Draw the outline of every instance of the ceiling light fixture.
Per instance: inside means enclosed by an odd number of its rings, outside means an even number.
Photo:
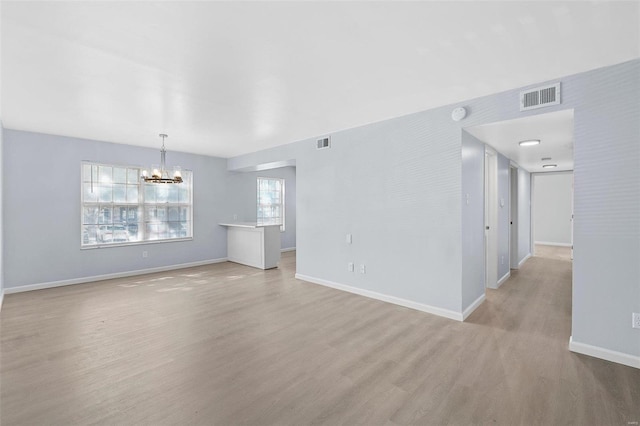
[[[545,168],[556,168],[557,166],[557,164],[546,164],[541,167]]]
[[[530,139],[532,140],[528,140],[520,141],[519,144],[521,146],[531,146],[538,145],[540,142],[540,140],[536,139]]]
[[[163,134],[158,135],[162,138],[161,159],[161,163],[159,167],[156,165],[152,165],[151,168],[152,172],[150,177],[146,169],[142,171],[142,179],[147,183],[182,183],[183,181],[181,174],[181,168],[176,166],[173,169],[171,173],[166,169],[166,151],[164,141],[167,136],[169,135]]]
[[[545,157],[541,158],[541,161],[548,161],[552,159],[551,157]]]

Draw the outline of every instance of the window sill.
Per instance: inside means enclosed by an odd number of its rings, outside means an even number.
[[[157,240],[139,241],[131,242],[113,243],[103,244],[85,245],[81,245],[80,250],[89,250],[109,248],[116,247],[122,247],[144,245],[156,244],[165,243],[182,242],[187,241],[192,241],[194,237],[187,237],[183,238],[177,238]]]

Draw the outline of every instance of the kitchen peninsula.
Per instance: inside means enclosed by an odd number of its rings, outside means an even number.
[[[267,269],[276,268],[280,258],[281,241],[279,224],[268,225],[258,224],[254,222],[230,222],[218,224],[227,227],[227,257],[229,261],[246,265],[261,269]]]

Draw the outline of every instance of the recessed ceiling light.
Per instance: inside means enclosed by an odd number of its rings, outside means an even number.
[[[541,161],[548,161],[552,159],[551,157],[545,157],[541,158]]]
[[[545,168],[556,168],[557,166],[557,164],[546,164],[541,167]]]
[[[531,140],[527,140],[521,141],[519,143],[520,146],[531,146],[538,145],[540,142],[540,140],[532,139]]]

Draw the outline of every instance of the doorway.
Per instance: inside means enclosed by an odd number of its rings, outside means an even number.
[[[485,201],[484,199],[485,235],[485,287],[494,289],[498,287],[498,221],[497,202],[498,196],[497,155],[496,151],[487,146],[485,149],[485,157],[484,178],[485,182],[484,189]]]
[[[509,249],[510,257],[510,269],[516,269],[519,267],[518,248],[518,168],[512,165],[510,167],[510,228],[509,226],[510,234],[510,245]]]

